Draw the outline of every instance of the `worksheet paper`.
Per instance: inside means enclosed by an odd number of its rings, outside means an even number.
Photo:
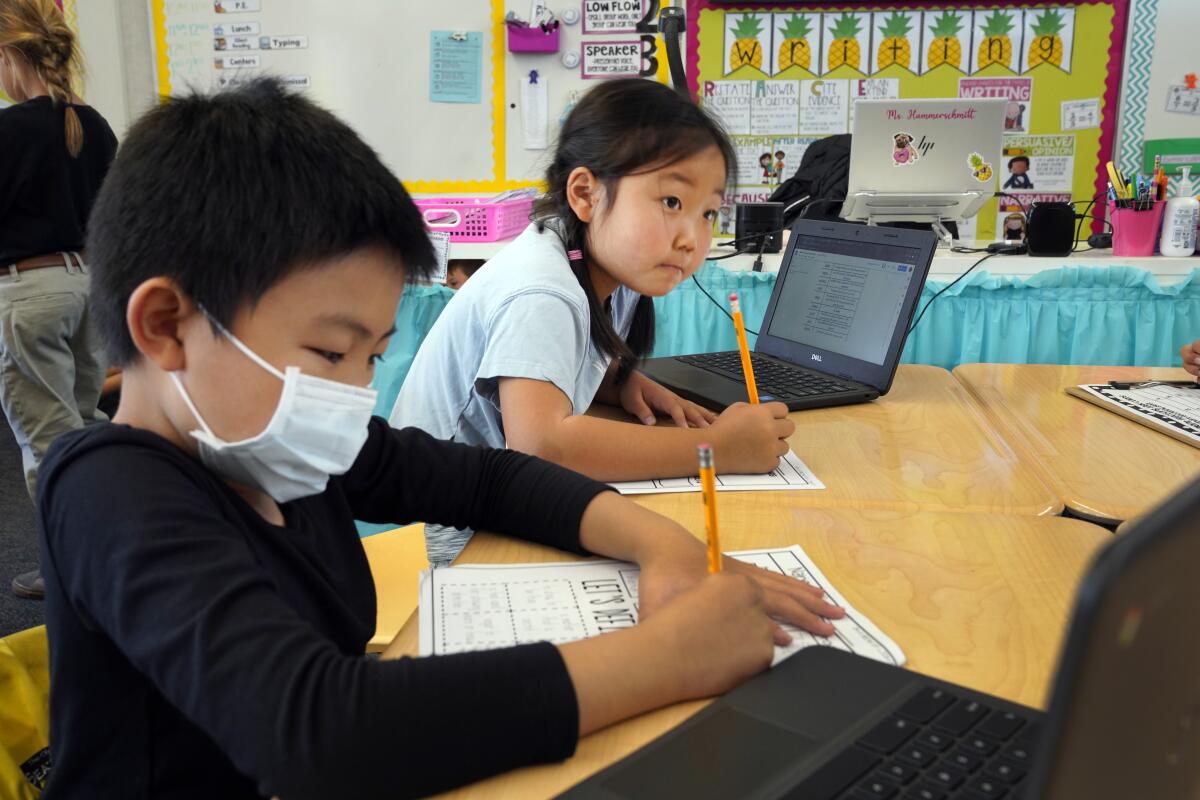
[[[1160,384],[1128,389],[1116,389],[1107,385],[1079,385],[1078,389],[1099,400],[1119,407],[1129,416],[1147,426],[1168,431],[1176,437],[1200,447],[1200,389],[1188,388]]]
[[[637,625],[639,567],[632,563],[608,560],[514,565],[465,565],[432,569],[421,573],[419,610],[419,642],[421,655],[445,654],[505,647],[540,641],[561,644]],[[806,581],[822,588],[828,600],[846,609],[846,617],[833,621],[835,634],[825,639],[784,624],[794,641],[786,647],[776,647],[773,665],[807,646],[831,646],[893,665],[902,665],[906,659],[900,647],[867,618],[850,606],[797,544],[787,548],[749,550],[726,554],[745,562]]]
[[[781,460],[777,468],[766,474],[717,474],[715,483],[717,491],[760,491],[822,489],[827,488],[793,451],[789,451]],[[685,478],[659,479],[640,481],[609,482],[619,493],[628,495],[639,494],[668,493],[701,491],[699,476]]]

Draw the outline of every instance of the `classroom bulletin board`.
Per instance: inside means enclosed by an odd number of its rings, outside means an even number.
[[[585,30],[586,21],[606,18],[601,6],[630,6],[629,2],[569,0],[547,4],[556,13],[573,6],[584,24],[560,25],[560,53],[527,54],[508,52],[505,13],[529,16],[530,0],[438,0],[434,2],[380,0],[147,0],[154,56],[154,81],[159,96],[219,89],[260,74],[274,74],[342,117],[380,154],[386,165],[415,193],[487,194],[536,184],[545,168],[562,112],[591,84],[580,67],[566,68],[559,54],[580,51],[585,41],[605,43],[640,38],[614,24],[612,30]],[[525,90],[537,71],[549,120],[546,144],[532,149],[522,135]],[[657,37],[657,80],[667,80],[661,37]],[[609,14],[614,20],[640,16],[629,11]]]
[[[976,218],[959,224],[962,238],[992,239],[1037,200],[1088,200],[1105,190],[1104,164],[1112,152],[1128,0],[1000,4],[939,2],[816,6],[810,3],[757,5],[694,0],[688,4],[688,70],[697,99],[722,119],[737,143],[739,167],[732,201],[759,201],[794,173],[806,148],[820,137],[852,131],[855,100],[866,98],[959,98],[1001,97],[1009,100],[995,189],[1006,194],[987,203]],[[1021,155],[1029,160],[1024,172],[1020,158],[1011,172],[1008,162]]]

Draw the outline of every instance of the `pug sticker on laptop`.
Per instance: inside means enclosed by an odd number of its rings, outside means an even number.
[[[892,156],[894,166],[909,166],[915,163],[918,159],[918,154],[912,143],[913,138],[911,134],[904,132],[898,132],[893,135],[894,143],[894,147]]]
[[[982,155],[976,152],[972,152],[968,157],[968,164],[973,178],[979,182],[984,183],[991,181],[994,175],[992,164],[985,161]]]

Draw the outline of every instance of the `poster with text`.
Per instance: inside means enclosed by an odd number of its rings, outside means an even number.
[[[701,103],[706,109],[720,120],[730,135],[749,135],[751,131],[751,106],[756,82],[747,80],[739,81],[705,81],[702,88]]]
[[[1074,168],[1075,136],[1071,134],[1041,136],[1031,135],[1010,135],[1004,137],[1003,163],[1000,170],[1001,191],[1071,192]]]
[[[827,13],[823,15],[822,53],[820,74],[838,71],[835,77],[852,77],[855,72],[864,76],[870,66],[870,41],[872,16],[870,12],[845,12],[841,13]]]
[[[634,33],[645,12],[645,0],[584,0],[583,35],[597,34]]]
[[[772,47],[772,13],[726,13],[725,18],[725,33],[724,37],[726,58],[724,74],[736,78],[762,79],[768,77],[767,72],[771,64],[770,55]]]
[[[872,65],[869,73],[874,74],[891,67],[899,67],[914,73],[920,72],[922,11],[900,11],[894,10],[887,12],[874,12],[873,17],[873,34]]]
[[[1050,65],[1070,74],[1074,39],[1075,10],[1069,6],[1054,8],[1030,9],[1025,12],[1020,72],[1024,73],[1040,65]]]
[[[973,74],[990,66],[997,65],[1015,72],[1020,68],[1024,26],[1024,11],[1019,8],[1006,7],[982,11],[976,11],[973,16],[974,27],[973,40],[975,46],[971,47],[969,73]]]
[[[825,136],[848,132],[849,80],[814,79],[800,81],[800,107],[799,130],[800,134]]]
[[[870,78],[850,81],[848,130],[853,131],[856,101],[861,100],[900,99],[900,80],[896,78]]]
[[[1034,202],[1070,202],[1072,196],[1068,193],[1052,193],[1034,192],[1008,196],[1001,196],[998,200],[996,216],[996,241],[1024,242],[1026,238],[1028,213]]]
[[[816,77],[819,66],[822,15],[796,12],[785,12],[772,14],[773,46],[771,50],[771,74],[779,77],[790,78]]]
[[[1015,133],[1026,132],[1032,115],[1032,91],[1033,79],[1028,77],[995,78],[979,77],[964,77],[959,80],[958,93],[960,98],[979,99],[1003,99],[1007,101],[1004,126],[1006,132]]]
[[[953,70],[963,74],[969,68],[974,12],[967,9],[926,10],[923,15],[923,45],[921,51],[920,73],[925,74],[935,70],[942,72]]]
[[[759,136],[776,135],[794,135],[798,134],[799,118],[799,93],[800,81],[790,80],[765,80],[755,82],[751,108],[750,123],[750,134]]]

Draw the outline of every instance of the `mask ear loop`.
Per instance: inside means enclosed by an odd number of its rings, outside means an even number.
[[[252,350],[229,331],[223,325],[210,315],[208,311],[202,306],[197,303],[197,307],[214,327],[231,342],[234,346],[255,363],[282,381],[286,381],[285,374],[276,368]]]
[[[205,434],[214,439],[218,438],[207,424],[200,413],[187,392],[177,371],[173,371],[167,374],[174,383],[177,389],[189,410],[192,414],[203,430]]]

